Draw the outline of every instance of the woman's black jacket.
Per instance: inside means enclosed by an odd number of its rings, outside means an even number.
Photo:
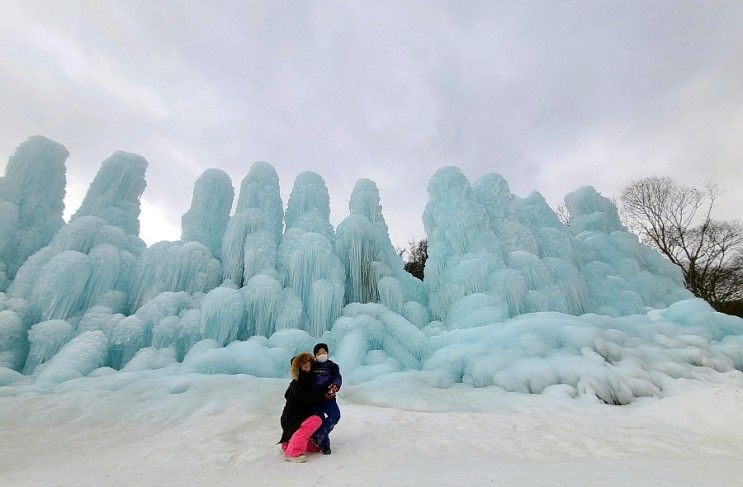
[[[292,435],[298,430],[301,425],[313,412],[313,407],[323,399],[323,391],[313,391],[312,377],[311,374],[300,371],[299,378],[292,381],[285,393],[286,402],[281,417],[281,426],[283,431],[280,443],[288,442]]]

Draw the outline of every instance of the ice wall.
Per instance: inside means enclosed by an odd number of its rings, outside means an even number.
[[[5,290],[15,276],[17,271],[29,256],[46,245],[63,224],[62,214],[64,207],[63,199],[65,194],[65,161],[70,153],[60,144],[41,136],[33,136],[21,144],[9,160],[4,177],[0,177],[0,290]]]
[[[657,253],[643,245],[621,225],[616,207],[592,188],[581,188],[565,197],[571,216],[570,228],[562,224],[541,194],[535,191],[523,199],[511,194],[507,182],[498,174],[486,174],[472,186],[457,168],[441,168],[432,178],[429,188],[430,199],[423,216],[429,239],[429,258],[426,264],[426,283],[432,315],[450,328],[460,328],[496,322],[528,312],[555,311],[576,315],[592,312],[613,316],[642,313],[652,308],[662,308],[691,296],[683,287],[678,270]]]
[[[234,216],[227,217],[234,194],[228,175],[216,169],[207,170],[195,183],[191,208],[182,218],[182,240],[145,246],[138,236],[139,199],[145,186],[146,160],[120,151],[104,161],[81,206],[67,225],[60,224],[66,150],[44,138],[32,138],[18,148],[0,185],[0,233],[5,270],[18,266],[12,281],[4,274],[7,293],[0,292],[0,384],[31,381],[40,390],[51,390],[70,379],[113,374],[116,368],[132,374],[158,368],[174,373],[248,373],[266,377],[286,375],[287,359],[321,340],[329,343],[349,382],[410,380],[444,388],[456,384],[524,392],[558,394],[622,405],[638,396],[661,395],[671,379],[708,377],[717,381],[743,368],[743,321],[717,313],[685,290],[679,270],[625,230],[611,201],[587,186],[565,196],[571,223],[563,225],[538,191],[522,198],[511,193],[507,181],[497,174],[487,174],[472,184],[457,167],[443,167],[431,177],[423,219],[429,242],[424,284],[406,273],[391,243],[376,184],[364,178],[356,182],[349,204],[350,214],[335,231],[330,223],[330,196],[322,176],[308,171],[296,177],[284,216],[277,173],[269,163],[256,162],[243,180]],[[56,188],[39,194],[38,186]]]

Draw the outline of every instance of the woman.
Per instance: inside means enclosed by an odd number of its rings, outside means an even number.
[[[310,373],[314,357],[311,353],[301,353],[291,360],[291,374],[293,379],[285,393],[286,402],[281,416],[282,436],[280,442],[285,454],[285,461],[301,463],[306,461],[304,454],[308,449],[310,437],[322,425],[322,417],[313,414],[313,409],[323,398],[323,393],[314,391],[312,377]]]

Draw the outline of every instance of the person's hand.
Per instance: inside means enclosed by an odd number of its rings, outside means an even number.
[[[331,399],[335,397],[335,393],[329,391],[324,394],[324,398],[328,400]]]
[[[339,388],[337,384],[333,383],[328,387],[328,392],[329,392],[333,395],[334,395],[338,392]]]

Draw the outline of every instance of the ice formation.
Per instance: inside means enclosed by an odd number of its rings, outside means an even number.
[[[458,167],[441,167],[428,182],[429,201],[423,215],[429,254],[423,283],[407,273],[391,242],[375,182],[365,179],[357,181],[349,202],[350,214],[334,229],[330,222],[330,194],[321,176],[310,171],[298,174],[284,210],[276,169],[266,162],[255,162],[242,182],[234,214],[229,214],[235,193],[228,175],[210,168],[195,182],[191,208],[183,215],[181,241],[156,243],[147,249],[138,237],[140,204],[147,162],[138,155],[117,152],[103,163],[79,209],[66,225],[61,219],[67,150],[44,137],[32,137],[17,148],[0,183],[0,360],[0,387],[13,383],[13,391],[53,391],[63,383],[121,373],[129,380],[154,370],[164,375],[242,373],[263,377],[286,377],[289,358],[320,340],[328,343],[349,384],[371,381],[409,381],[434,387],[490,387],[499,390],[560,395],[621,405],[641,396],[662,396],[670,380],[688,378],[714,381],[743,370],[743,320],[716,312],[685,290],[679,270],[624,229],[612,202],[587,186],[565,196],[571,222],[564,226],[537,191],[523,198],[511,193],[507,182],[498,174],[487,174],[472,184]]]
[[[49,243],[52,237],[64,223],[62,216],[66,182],[64,165],[69,153],[63,146],[42,136],[33,136],[19,146],[14,155],[10,157],[4,177],[0,177],[0,290],[4,291],[20,267],[28,257]]]
[[[350,215],[339,224],[336,244],[337,252],[344,266],[346,277],[345,303],[354,303],[381,302],[400,314],[404,304],[410,301],[425,305],[426,299],[420,282],[404,271],[403,265],[390,240],[386,223],[382,214],[378,189],[375,183],[367,179],[360,179],[355,184],[349,203]]]
[[[196,241],[202,244],[217,258],[221,257],[222,240],[229,220],[229,213],[233,203],[234,191],[230,178],[225,172],[218,169],[208,169],[195,181],[191,207],[188,212],[183,215],[181,220],[182,232],[181,241],[186,242]]]
[[[139,235],[140,198],[145,188],[145,173],[147,165],[146,160],[139,155],[118,151],[105,160],[92,182],[86,195],[78,211],[71,217],[71,221],[87,215],[92,215],[100,217],[108,223],[121,228],[128,234]]]
[[[255,275],[262,273],[276,274],[277,248],[280,242],[283,225],[283,206],[280,195],[279,179],[274,167],[265,162],[256,162],[251,167],[247,175],[242,181],[235,214],[230,219],[223,239],[222,256],[224,276],[239,286]]]
[[[286,229],[279,250],[279,261],[284,283],[302,305],[302,314],[294,317],[297,321],[295,328],[301,328],[318,337],[329,328],[340,314],[343,305],[345,276],[341,263],[334,250],[335,233],[329,220],[330,211],[329,194],[324,182],[318,174],[311,172],[305,172],[297,175],[288,203],[286,215]],[[281,328],[289,327],[282,323]]]

